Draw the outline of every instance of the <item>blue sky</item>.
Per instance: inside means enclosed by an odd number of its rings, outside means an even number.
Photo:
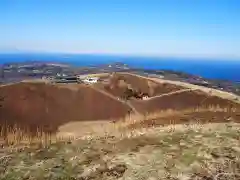
[[[14,51],[51,52],[90,53],[123,54],[160,56],[207,57],[214,57],[235,58],[240,59],[240,0],[0,0],[0,51]]]

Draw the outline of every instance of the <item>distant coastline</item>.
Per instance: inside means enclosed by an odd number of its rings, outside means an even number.
[[[69,64],[75,66],[91,66],[110,63],[115,62],[122,62],[127,64],[132,67],[148,69],[157,70],[159,69],[164,70],[169,70],[180,71],[197,75],[207,78],[225,80],[240,82],[240,61],[222,60],[209,60],[205,59],[197,60],[196,59],[192,60],[188,58],[168,58],[146,57],[122,56],[101,55],[97,55],[63,54],[35,54],[15,53],[13,54],[0,54],[0,65],[2,64],[16,62],[38,61],[41,62],[41,61],[53,63],[58,63]]]

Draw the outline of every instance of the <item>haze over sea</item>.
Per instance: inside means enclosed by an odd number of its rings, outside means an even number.
[[[67,63],[76,66],[87,66],[118,62],[126,63],[132,67],[136,67],[140,68],[158,70],[163,70],[161,69],[180,71],[197,75],[207,78],[217,79],[228,80],[236,82],[240,82],[240,61],[232,60],[233,61],[225,60],[221,59],[221,60],[205,59],[177,58],[163,57],[131,56],[109,55],[103,55],[75,54],[52,54],[22,53],[17,53],[13,54],[0,54],[0,64],[14,62],[38,61]]]

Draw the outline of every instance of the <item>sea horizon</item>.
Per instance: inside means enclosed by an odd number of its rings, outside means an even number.
[[[200,76],[206,78],[213,79],[226,80],[236,82],[240,82],[240,61],[236,60],[222,59],[217,59],[180,57],[164,57],[142,56],[115,55],[101,54],[80,54],[58,53],[0,53],[0,65],[8,63],[14,63],[36,61],[64,63],[74,66],[91,66],[119,62],[124,63],[134,68],[138,68],[156,70],[169,70],[178,71]]]

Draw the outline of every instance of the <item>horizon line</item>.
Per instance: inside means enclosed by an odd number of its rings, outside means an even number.
[[[117,53],[97,52],[73,52],[53,51],[39,51],[19,50],[13,51],[15,50],[11,50],[1,51],[0,49],[0,55],[7,54],[36,54],[63,55],[80,55],[99,56],[109,56],[126,57],[130,57],[149,58],[157,58],[159,59],[164,58],[183,59],[207,60],[225,60],[240,61],[240,57],[236,56],[222,56],[212,55],[208,56],[204,55],[195,55],[197,56],[191,55],[170,55],[166,54],[164,55],[158,54],[160,55],[152,54],[146,54],[126,53]]]

